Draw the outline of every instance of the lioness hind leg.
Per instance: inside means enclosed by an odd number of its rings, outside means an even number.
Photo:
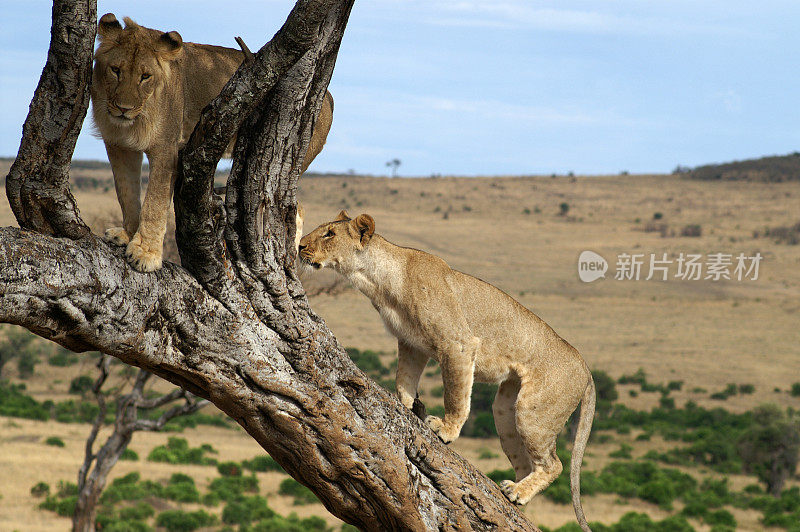
[[[571,398],[564,397],[558,387],[542,388],[538,382],[522,381],[516,404],[516,428],[524,443],[531,466],[530,474],[514,483],[506,481],[501,487],[510,500],[518,504],[525,504],[554,481],[562,471],[563,467],[556,453],[556,442],[558,433],[563,427],[571,411],[567,404]]]
[[[502,383],[498,389],[492,408],[496,429],[501,442],[501,447],[511,463],[516,475],[517,482],[531,472],[531,466],[527,450],[524,442],[517,430],[515,416],[515,405],[520,387],[520,381],[514,377]]]

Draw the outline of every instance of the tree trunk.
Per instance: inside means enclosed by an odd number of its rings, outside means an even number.
[[[16,213],[24,229],[0,228],[0,321],[18,324],[74,350],[98,350],[151,372],[213,402],[234,419],[295,478],[310,488],[334,515],[365,530],[536,530],[495,484],[443,444],[415,415],[356,368],[325,324],[310,308],[295,271],[294,224],[298,171],[333,68],[352,0],[300,0],[279,32],[240,69],[205,112],[181,156],[175,199],[178,244],[184,268],[167,262],[158,273],[140,274],[126,263],[123,250],[73,228],[83,226],[73,202],[57,201],[41,206],[41,196],[30,195],[44,216],[25,218],[28,208]],[[226,144],[238,130],[235,156],[224,202],[212,192],[213,172]],[[29,160],[51,162],[58,158],[45,149],[20,151],[17,182],[31,183],[32,190],[47,179]],[[35,98],[59,100],[65,86],[44,87],[41,83]],[[91,42],[79,42],[70,61],[82,61]],[[68,197],[67,181],[56,180],[55,197]],[[86,100],[75,98],[75,116],[84,116]],[[65,22],[54,7],[54,36]],[[73,147],[64,143],[58,155],[68,159]],[[48,117],[46,128],[60,127]]]

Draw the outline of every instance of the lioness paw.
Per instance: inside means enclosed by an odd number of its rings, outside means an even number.
[[[430,415],[426,417],[425,422],[432,431],[445,443],[450,443],[458,437],[460,430],[449,430],[447,429],[443,420],[436,416]]]
[[[519,484],[510,480],[503,480],[499,486],[506,497],[513,503],[520,505],[525,505],[532,498],[523,496],[520,492],[520,488]]]
[[[130,237],[123,227],[113,227],[106,230],[104,236],[105,240],[111,243],[118,245],[126,245],[130,242]]]
[[[136,233],[127,246],[126,254],[132,265],[137,270],[143,272],[150,272],[158,270],[162,267],[162,249],[160,244],[155,248],[149,247],[142,239],[140,234]]]

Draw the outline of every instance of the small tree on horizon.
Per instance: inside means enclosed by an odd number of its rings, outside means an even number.
[[[402,162],[398,157],[386,162],[386,166],[391,168],[392,170],[392,177],[397,177],[397,171]]]

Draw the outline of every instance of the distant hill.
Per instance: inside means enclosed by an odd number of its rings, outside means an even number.
[[[677,169],[676,173],[685,173],[688,178],[707,181],[720,180],[732,181],[734,180],[764,182],[779,182],[800,180],[800,152],[795,152],[790,154],[781,156],[772,156],[720,164],[711,164],[697,167],[693,169]]]

